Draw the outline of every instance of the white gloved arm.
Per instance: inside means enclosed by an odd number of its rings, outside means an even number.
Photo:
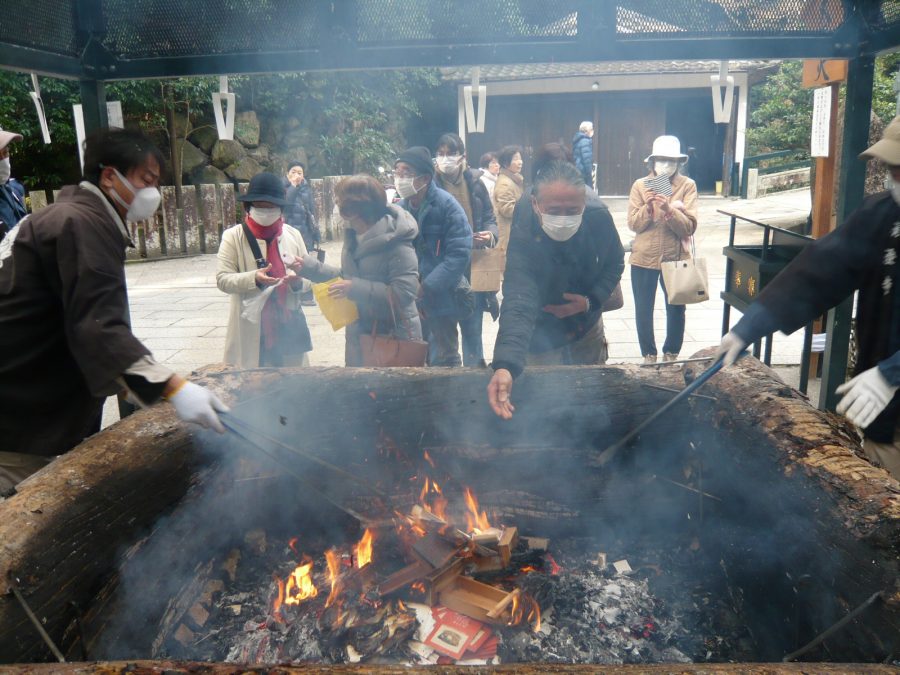
[[[195,423],[205,428],[210,428],[220,433],[224,433],[225,429],[218,416],[217,412],[228,412],[229,408],[208,389],[190,382],[186,381],[167,397],[174,407],[179,417],[184,421]]]
[[[715,356],[718,361],[719,356],[723,357],[723,365],[727,367],[735,363],[739,356],[747,346],[747,343],[732,330],[724,336]]]
[[[852,422],[860,428],[867,428],[890,402],[898,388],[887,381],[877,366],[875,366],[861,373],[836,389],[836,393],[844,395],[836,408],[838,413],[844,415]]]

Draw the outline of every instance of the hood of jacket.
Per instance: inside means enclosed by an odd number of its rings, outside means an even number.
[[[402,242],[412,242],[418,234],[418,225],[414,217],[407,210],[395,205],[388,206],[389,213],[376,222],[371,228],[361,235],[354,233],[356,241],[353,250],[353,255],[358,258],[378,252],[391,245]]]
[[[573,145],[577,143],[582,139],[585,139],[590,142],[591,138],[584,133],[585,132],[577,131],[573,137],[573,142],[572,140]]]

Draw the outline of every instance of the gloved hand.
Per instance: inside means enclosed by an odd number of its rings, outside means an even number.
[[[747,343],[732,330],[724,336],[720,345],[715,355],[716,360],[723,355],[723,366],[729,366],[735,363],[739,356],[747,346]]]
[[[836,408],[838,413],[844,415],[852,422],[860,428],[867,428],[884,409],[892,399],[898,387],[890,385],[877,366],[864,371],[836,389],[836,393],[844,395]]]
[[[210,428],[220,433],[224,433],[225,429],[218,417],[217,412],[228,412],[229,408],[208,389],[190,382],[185,382],[174,394],[170,395],[168,399],[174,407],[179,417],[185,421],[195,423],[205,428]]]

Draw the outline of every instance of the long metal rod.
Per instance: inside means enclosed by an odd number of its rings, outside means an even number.
[[[287,473],[291,475],[302,483],[310,490],[320,496],[335,507],[366,526],[371,520],[340,503],[325,493],[310,484],[308,480],[298,472],[287,465],[275,455],[247,436],[227,419],[220,415],[220,419],[227,430],[231,432],[236,436],[252,447],[268,457]]]
[[[665,361],[650,363],[646,363],[638,364],[642,367],[647,368],[660,367],[701,362],[708,362],[714,360],[714,357],[706,357],[702,358],[695,358],[671,361]]]
[[[232,427],[236,424],[251,434],[268,442],[284,450],[320,465],[347,480],[354,482],[373,494],[386,499],[386,494],[373,486],[370,482],[358,477],[353,474],[322,459],[313,454],[286,444],[275,438],[268,435],[232,414],[220,413],[220,419],[224,418],[223,424],[229,429],[228,420],[232,422]]]
[[[680,393],[682,390],[649,383],[641,383],[641,386],[652,389],[674,393]],[[713,401],[719,400],[713,396],[702,394],[694,393],[690,395],[693,398],[698,398]]]
[[[47,632],[28,604],[18,587],[15,580],[14,573],[9,573],[9,583],[11,590],[23,609],[26,615],[40,635],[45,643],[60,663],[65,663],[66,659]]]
[[[658,418],[670,409],[689,396],[698,389],[722,369],[724,360],[720,357],[716,362],[702,373],[679,393],[666,403],[648,418],[619,441],[603,450],[594,462],[598,466],[603,466],[613,459],[623,447]],[[747,352],[743,352],[739,359]]]
[[[801,648],[783,657],[782,662],[788,662],[792,661],[806,653],[824,641],[833,634],[837,632],[878,600],[883,597],[883,591],[879,591],[874,593],[863,603]]]

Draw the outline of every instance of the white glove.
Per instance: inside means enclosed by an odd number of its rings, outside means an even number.
[[[884,409],[892,399],[898,387],[890,385],[877,366],[864,371],[836,389],[836,393],[845,394],[836,407],[838,413],[844,415],[852,422],[860,428],[867,428]]]
[[[748,344],[733,331],[731,331],[724,336],[720,345],[715,355],[716,360],[723,355],[723,366],[729,366],[735,363],[739,356]]]
[[[228,412],[229,408],[223,403],[208,389],[187,381],[183,386],[170,396],[169,400],[175,408],[178,415],[183,421],[195,423],[205,428],[210,428],[220,433],[224,433],[225,429],[218,417],[217,412]]]

